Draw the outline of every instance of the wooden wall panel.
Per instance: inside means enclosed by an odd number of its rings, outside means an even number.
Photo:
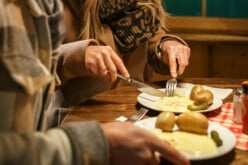
[[[191,54],[190,63],[181,77],[221,77],[226,78],[224,77],[231,78],[248,78],[248,44],[230,44],[232,43],[224,44],[219,43],[217,44],[212,43],[210,44],[199,42],[188,42],[191,49]],[[163,80],[169,78],[169,76],[160,75],[158,74],[154,74],[153,81]]]
[[[248,78],[248,44],[219,44],[215,45],[211,44],[213,45],[209,45],[209,77],[217,77],[244,78]]]
[[[168,18],[171,34],[177,35],[184,39],[189,45],[191,49],[191,53],[190,64],[185,71],[185,72],[181,77],[220,77],[243,78],[248,78],[248,19],[230,19],[214,18],[180,17]],[[171,76],[168,75],[164,76],[158,74],[154,74],[153,79],[154,81],[167,79]]]

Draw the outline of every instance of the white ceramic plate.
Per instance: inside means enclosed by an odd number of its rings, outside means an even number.
[[[235,146],[236,142],[236,138],[234,134],[228,129],[214,122],[209,121],[209,125],[208,134],[209,132],[209,135],[212,130],[216,130],[219,134],[220,136],[223,141],[223,145],[217,148],[217,153],[210,154],[204,155],[197,155],[189,153],[183,152],[181,153],[184,155],[189,159],[192,160],[202,160],[214,158],[221,156],[231,151]],[[144,119],[136,122],[135,124],[141,127],[149,130],[153,130],[155,127],[155,122],[157,118],[158,117],[152,117],[150,118]],[[175,128],[176,130],[176,125]]]
[[[137,99],[138,103],[139,103],[145,107],[146,107],[153,110],[159,111],[163,111],[163,110],[158,108],[155,106],[155,102],[161,100],[161,97],[158,97],[150,95],[145,93],[142,93],[138,95]],[[215,110],[219,108],[220,108],[223,103],[221,98],[219,97],[214,96],[214,98],[213,102],[207,109],[203,110],[199,110],[198,112],[207,112]],[[178,88],[180,93],[184,93],[185,95],[189,95],[190,93],[190,89],[184,88]],[[181,111],[173,110],[174,113],[182,113]],[[158,89],[163,91],[166,89],[162,88],[164,89]]]

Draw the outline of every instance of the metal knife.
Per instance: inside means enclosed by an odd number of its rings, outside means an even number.
[[[127,78],[118,73],[117,72],[117,76],[122,79],[126,81],[130,84],[135,87],[141,92],[149,94],[155,96],[161,97],[165,97],[166,95],[166,93],[150,86],[142,82],[135,80],[131,78]]]

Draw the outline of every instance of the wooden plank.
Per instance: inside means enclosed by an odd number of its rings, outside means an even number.
[[[173,33],[173,34],[182,38],[187,41],[191,41],[208,42],[224,42],[241,43],[248,43],[248,36],[233,35],[217,34],[204,34],[186,33]]]
[[[215,33],[220,34],[227,34],[232,35],[230,34],[240,35],[244,35],[248,36],[248,19],[240,19],[220,18],[199,17],[182,17],[176,16],[178,17],[168,17],[167,21],[168,27],[172,33],[175,32],[183,32],[200,33],[204,33],[211,34]]]
[[[248,76],[248,71],[247,73],[248,67],[248,44],[213,44],[215,45],[210,45],[209,52],[209,73],[210,77],[216,77],[235,78],[247,78]]]

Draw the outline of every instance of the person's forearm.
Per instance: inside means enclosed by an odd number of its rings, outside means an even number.
[[[88,45],[96,45],[97,43],[97,41],[93,40],[84,40],[82,41],[78,41],[65,44],[64,44],[60,47],[61,55],[58,60],[57,71],[58,75],[62,82],[63,83],[73,78],[85,76],[90,74],[89,73],[86,68],[85,63],[85,50]]]

